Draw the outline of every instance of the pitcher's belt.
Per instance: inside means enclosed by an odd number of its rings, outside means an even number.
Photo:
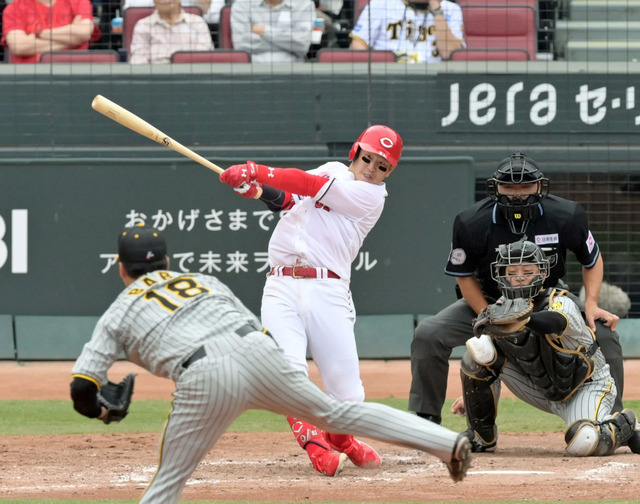
[[[338,275],[332,271],[325,268],[318,268],[306,266],[294,266],[290,267],[279,266],[271,268],[269,275],[282,276],[290,276],[297,279],[308,278],[314,278],[325,279],[329,278],[336,279],[341,279]]]
[[[187,369],[191,365],[197,361],[203,358],[207,355],[204,346],[201,346],[193,352],[182,364],[183,369]],[[272,337],[270,333],[265,329],[260,330],[255,328],[252,324],[247,324],[242,326],[235,331],[241,338],[252,332],[262,332],[268,336]]]

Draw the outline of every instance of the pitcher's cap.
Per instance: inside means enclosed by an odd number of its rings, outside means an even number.
[[[142,226],[137,226],[124,229],[120,234],[118,240],[118,260],[127,264],[142,263],[153,263],[164,259],[167,254],[167,248],[165,240],[158,230],[152,227]]]

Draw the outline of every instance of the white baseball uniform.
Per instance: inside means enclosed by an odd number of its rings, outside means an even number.
[[[307,345],[321,375],[326,393],[338,399],[360,401],[364,400],[364,389],[360,378],[358,357],[354,332],[355,312],[350,290],[351,263],[357,256],[365,238],[380,217],[387,194],[385,186],[356,180],[346,165],[339,162],[330,162],[308,172],[329,179],[315,197],[294,196],[295,205],[278,223],[271,237],[268,250],[269,264],[276,273],[268,276],[263,292],[261,313],[263,325],[271,332],[293,367],[307,373]],[[281,268],[302,265],[320,269],[320,277],[299,279],[280,275]],[[326,271],[334,272],[340,279],[327,277]]]
[[[434,17],[427,9],[428,4],[424,5],[424,11],[411,6],[404,0],[371,0],[363,9],[356,24],[352,30],[350,36],[360,40],[373,50],[390,50],[396,53],[399,61],[423,63],[430,63],[443,61],[436,48],[435,22]],[[459,5],[450,1],[442,0],[441,7],[445,18],[452,34],[459,39],[463,40],[463,20],[462,11]]]
[[[107,371],[123,351],[127,359],[156,375],[174,380],[177,385],[161,443],[160,466],[139,503],[177,503],[189,476],[234,419],[247,409],[264,409],[281,414],[291,414],[314,421],[322,429],[368,436],[429,452],[447,463],[451,461],[457,437],[456,433],[402,411],[373,403],[339,402],[326,395],[302,373],[291,368],[276,343],[259,329],[259,322],[223,283],[210,276],[157,270],[138,279],[124,290],[101,318],[73,368],[74,378],[85,378],[103,385],[107,382]]]

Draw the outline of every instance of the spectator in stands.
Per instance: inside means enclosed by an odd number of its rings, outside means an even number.
[[[208,26],[203,17],[185,12],[181,7],[180,0],[154,0],[156,9],[151,15],[138,21],[133,30],[129,59],[131,64],[152,63],[169,63],[174,52],[181,51],[200,51],[213,50],[214,46]]]
[[[352,39],[350,48],[356,50],[372,49],[377,50],[390,50],[396,53],[399,61],[415,63],[427,63],[438,62],[448,59],[452,51],[464,47],[462,10],[458,4],[447,0],[416,0],[412,1],[396,0],[372,0],[363,9],[350,35]]]
[[[196,6],[200,8],[203,14],[203,15],[217,8],[218,17],[220,9],[225,5],[225,0],[183,0],[180,4],[184,7]],[[125,0],[122,9],[125,10],[130,7],[154,7],[154,0]]]
[[[252,62],[286,62],[303,61],[311,46],[311,35],[313,22],[316,17],[314,5],[311,0],[234,0],[231,9],[231,20],[232,38],[234,49],[247,51],[252,55]]]
[[[324,20],[324,33],[322,47],[332,47],[337,45],[337,32],[340,28],[337,22],[338,17],[342,9],[344,4],[343,0],[316,0],[314,1],[316,8],[316,15]]]
[[[3,11],[3,26],[2,43],[10,52],[10,63],[35,63],[39,61],[40,53],[47,51],[80,49],[88,49],[90,40],[94,31],[93,8],[90,0],[14,0]]]
[[[202,11],[205,12],[203,16],[209,25],[218,25],[220,16],[220,11],[226,4],[226,0],[211,0],[209,9],[206,11]]]

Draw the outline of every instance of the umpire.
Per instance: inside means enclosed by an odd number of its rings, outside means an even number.
[[[578,203],[549,194],[549,183],[534,160],[518,151],[501,161],[492,177],[487,180],[488,196],[459,214],[454,220],[451,252],[444,273],[456,277],[458,300],[435,315],[422,320],[416,329],[411,347],[412,380],[408,407],[419,416],[440,424],[442,408],[445,400],[450,356],[453,348],[464,344],[473,334],[471,321],[480,311],[500,297],[500,292],[490,273],[490,267],[499,245],[514,242],[522,238],[532,241],[543,249],[547,256],[555,258],[544,287],[567,287],[561,280],[566,272],[567,250],[571,251],[582,266],[582,278],[586,293],[584,305],[576,296],[571,296],[583,310],[586,322],[596,334],[597,341],[605,357],[617,386],[617,394],[612,411],[621,411],[624,380],[622,349],[615,329],[619,318],[598,306],[598,297],[603,278],[603,259],[598,245],[589,228],[586,212]]]

